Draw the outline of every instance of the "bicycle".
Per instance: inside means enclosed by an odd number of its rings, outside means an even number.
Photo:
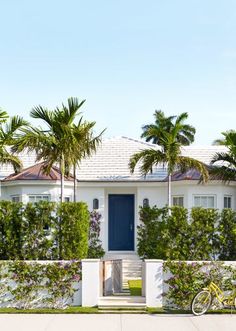
[[[194,315],[198,316],[202,315],[207,312],[208,309],[212,306],[213,300],[216,300],[217,304],[222,305],[223,305],[223,308],[230,307],[232,310],[232,307],[236,308],[236,280],[231,280],[231,282],[233,286],[233,290],[227,295],[213,282],[212,282],[205,288],[204,288],[199,292],[195,295],[191,303],[191,310]]]

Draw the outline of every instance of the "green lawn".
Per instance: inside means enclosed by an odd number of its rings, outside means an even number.
[[[31,314],[87,314],[98,313],[98,308],[96,307],[85,307],[78,306],[74,307],[69,307],[65,309],[51,309],[47,308],[35,309],[26,309],[6,308],[0,308],[0,314],[2,313],[7,314],[5,313],[12,314],[20,314],[24,313]]]
[[[76,307],[70,307],[66,309],[27,309],[29,310],[10,308],[0,308],[0,314],[96,314],[100,313],[97,307],[83,307],[80,306]],[[148,307],[146,313],[149,314],[192,314],[190,311],[178,310],[162,308]],[[215,311],[210,310],[207,314],[231,314],[231,310],[229,309],[220,310],[213,310]],[[116,312],[112,312],[115,313],[122,314],[122,311],[117,310]],[[236,314],[236,309],[232,309],[232,314]],[[137,314],[140,312],[136,312]],[[144,313],[146,312],[142,312],[142,314]]]
[[[173,309],[164,308],[148,307],[147,309],[147,313],[150,314],[191,314],[193,313],[189,310]],[[231,309],[219,309],[217,310],[210,310],[205,314],[236,314],[236,309],[232,309],[232,312]]]
[[[131,296],[141,296],[142,294],[142,281],[141,279],[139,280],[129,280],[128,282]]]

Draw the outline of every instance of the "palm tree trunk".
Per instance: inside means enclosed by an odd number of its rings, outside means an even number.
[[[76,186],[77,182],[76,177],[76,165],[73,166],[73,170],[74,184],[74,188],[73,186],[74,192],[74,201],[75,203],[77,199],[76,198]]]
[[[64,155],[62,154],[60,167],[61,169],[60,168],[61,176],[61,202],[65,201],[64,200],[64,180],[65,168]]]
[[[171,213],[171,209],[170,211],[171,205],[171,172],[168,176],[168,202],[169,214]]]

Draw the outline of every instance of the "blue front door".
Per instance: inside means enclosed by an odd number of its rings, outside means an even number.
[[[109,204],[108,209],[109,209],[108,214],[109,221],[108,222],[108,234],[109,238],[108,243],[108,248],[110,252],[111,250],[118,251],[134,251],[134,195],[124,194],[120,195],[116,194],[110,194],[108,201]]]

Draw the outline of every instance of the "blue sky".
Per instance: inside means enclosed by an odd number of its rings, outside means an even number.
[[[207,145],[220,136],[220,132],[230,129],[235,129],[236,109],[236,2],[232,0],[134,0],[88,0],[84,1],[74,0],[60,1],[0,0],[0,107],[9,112],[10,115],[17,114],[27,117],[32,107],[39,104],[52,108],[60,104],[70,96],[76,96],[87,101],[83,107],[84,118],[97,121],[97,130],[107,128],[106,137],[121,135],[139,138],[142,125],[152,122],[154,109],[162,109],[167,115],[178,114],[186,111],[190,114],[188,122],[197,128],[195,144]]]

